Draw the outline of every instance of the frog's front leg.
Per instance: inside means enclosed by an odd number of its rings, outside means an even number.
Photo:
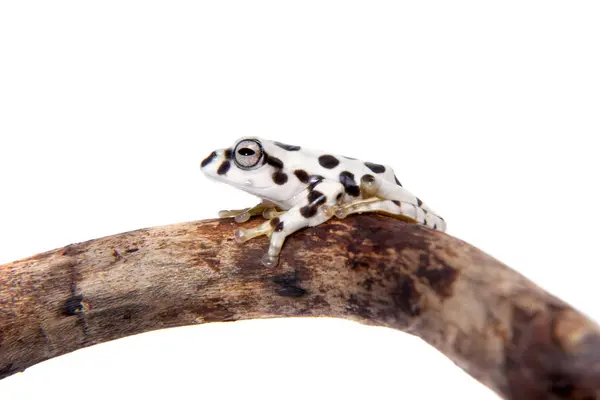
[[[225,210],[219,211],[219,218],[227,218],[234,217],[235,222],[240,223],[246,222],[253,216],[263,214],[266,218],[270,218],[273,213],[276,213],[276,205],[272,203],[265,200],[253,207],[239,210]]]
[[[280,215],[262,224],[255,228],[247,229],[238,229],[235,236],[237,242],[243,242],[257,236],[266,235],[270,237],[269,249],[261,261],[265,266],[272,267],[277,265],[280,252],[287,237],[300,229],[310,226],[316,226],[326,221],[332,217],[325,209],[335,205],[344,189],[340,183],[334,181],[322,180],[309,191],[300,203]]]

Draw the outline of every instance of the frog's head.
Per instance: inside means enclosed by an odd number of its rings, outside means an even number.
[[[201,163],[201,170],[208,177],[214,180],[225,183],[255,195],[259,197],[277,202],[288,199],[296,191],[293,183],[288,178],[280,152],[283,150],[271,141],[255,137],[243,137],[235,142],[233,146],[213,151]]]

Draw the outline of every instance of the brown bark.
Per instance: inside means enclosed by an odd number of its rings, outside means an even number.
[[[233,240],[234,223],[228,220],[209,220],[139,230],[72,245],[0,266],[0,379],[47,359],[91,345],[150,330],[216,321],[293,316],[319,316],[336,317],[398,329],[421,337],[477,379],[507,399],[586,398],[600,397],[600,329],[594,322],[501,263],[464,242],[427,228],[379,216],[365,215],[334,221],[296,233],[286,241],[279,266],[268,270],[258,262],[266,249],[267,239],[262,237],[238,246]]]

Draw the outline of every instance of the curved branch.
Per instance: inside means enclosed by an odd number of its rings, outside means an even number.
[[[207,220],[139,230],[80,243],[0,266],[0,377],[8,376],[42,361],[98,343],[156,329],[217,321],[294,316],[322,316],[352,319],[362,323],[395,328],[421,337],[482,383],[509,399],[554,398],[594,398],[600,395],[600,329],[595,323],[493,258],[462,241],[423,227],[375,215],[361,215],[328,223],[296,233],[286,241],[279,266],[268,270],[259,263],[268,243],[264,237],[239,245],[233,241],[234,223],[228,220]]]

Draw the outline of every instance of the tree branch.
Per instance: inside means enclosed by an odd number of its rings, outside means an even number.
[[[91,345],[155,329],[216,321],[295,316],[320,316],[344,318],[401,330],[421,337],[478,380],[508,399],[567,398],[579,399],[600,397],[600,330],[597,325],[565,303],[547,293],[511,269],[468,244],[444,234],[419,226],[379,216],[365,215],[334,221],[293,234],[285,243],[279,266],[268,270],[259,261],[266,250],[266,238],[254,239],[240,246],[233,241],[234,223],[228,220],[208,220],[139,230],[76,244],[0,266],[0,379],[45,360]]]

